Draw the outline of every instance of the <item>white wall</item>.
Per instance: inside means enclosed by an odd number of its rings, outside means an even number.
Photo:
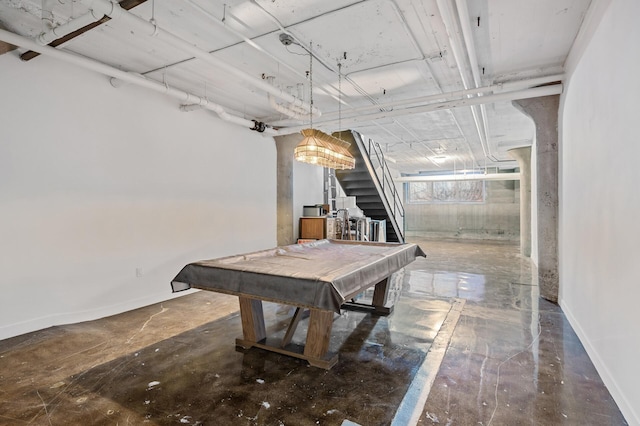
[[[640,298],[640,168],[637,163],[640,156],[640,128],[638,96],[640,92],[640,50],[638,46],[640,31],[637,19],[640,14],[640,3],[636,0],[615,0],[600,15],[600,22],[580,57],[569,68],[570,73],[561,108],[561,132],[560,267],[560,303],[607,386],[630,424],[640,425],[640,326],[640,310],[637,305]]]
[[[171,298],[170,281],[184,264],[190,261],[271,247],[276,245],[276,153],[273,139],[224,122],[205,111],[181,113],[176,101],[131,85],[115,90],[104,76],[83,71],[42,56],[25,64],[13,53],[0,56],[0,284],[0,339],[53,325],[96,318]]]

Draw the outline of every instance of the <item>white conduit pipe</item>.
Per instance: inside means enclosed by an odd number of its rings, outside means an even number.
[[[309,117],[308,113],[304,110],[300,108],[293,105],[287,106],[279,104],[271,94],[267,94],[270,104],[276,111],[295,119],[299,120],[303,120]],[[269,84],[273,85],[276,77],[270,76],[266,78],[266,79]]]
[[[216,25],[220,28],[233,34],[258,51],[276,62],[279,62],[280,66],[286,68],[295,73],[300,72],[287,64],[282,62],[272,54],[268,52],[262,47],[239,31],[238,31],[227,25],[217,17],[202,7],[192,0],[183,0],[187,3],[201,14],[208,17],[212,23]],[[309,109],[306,103],[304,107],[300,106],[296,107],[293,105],[286,106],[280,105],[274,108],[286,108],[291,111],[298,109],[308,118]],[[323,114],[316,107],[314,117],[318,117]],[[230,14],[227,14],[242,25],[246,25],[240,22],[237,18]],[[119,87],[118,81],[112,81],[112,85],[115,87]],[[301,93],[296,99],[302,99]],[[277,111],[286,115],[288,113],[281,111]]]
[[[232,28],[221,21],[214,15],[192,0],[184,0],[193,8],[203,15],[208,17],[212,23],[236,36],[253,48],[277,62],[280,62],[277,58],[265,50],[260,46],[240,32]],[[287,106],[278,104],[272,94],[268,93],[268,98],[271,106],[278,112],[294,119],[300,120],[308,118],[309,109],[293,105]],[[274,77],[266,77],[269,84],[273,85]],[[282,64],[291,70],[296,72],[298,71],[284,64]],[[318,117],[321,115],[318,110],[318,113],[313,116]]]
[[[96,13],[91,10],[89,12],[54,28],[46,32],[41,33],[36,39],[37,42],[43,45],[47,45],[52,42],[67,35],[99,20],[103,18],[103,14]]]
[[[430,182],[439,181],[464,181],[479,180],[492,181],[515,180],[520,180],[520,173],[495,173],[485,174],[472,173],[468,174],[440,175],[411,176],[399,177],[393,178],[394,182]]]
[[[518,91],[502,93],[498,94],[436,103],[410,108],[385,112],[358,117],[346,118],[352,122],[370,121],[374,119],[413,114],[445,109],[449,109],[477,105],[502,101],[524,99],[554,95],[562,93],[562,83],[550,86],[545,86]]]
[[[177,47],[199,59],[216,67],[224,70],[257,88],[271,94],[276,97],[292,104],[303,108],[308,111],[310,106],[299,99],[287,93],[282,90],[252,76],[216,58],[209,53],[199,48],[185,40],[130,12],[123,9],[116,3],[112,3],[107,0],[82,0],[82,3],[92,10],[97,13],[102,13],[114,19],[122,20],[132,26],[139,28],[144,31],[149,35],[155,36]],[[313,114],[318,114],[319,110],[312,108]]]
[[[474,45],[469,22],[469,15],[466,3],[466,1],[455,0],[458,13],[458,17],[463,36],[464,44],[467,50],[470,65],[475,87],[480,87],[481,81],[479,73],[479,69],[475,47]]]
[[[469,61],[474,82],[474,86],[477,88],[481,86],[481,79],[479,73],[479,68],[476,51],[471,32],[470,20],[466,0],[455,0],[458,14],[458,18],[461,28],[463,36],[464,44],[467,50],[467,54]],[[491,157],[492,155],[488,139],[489,130],[488,127],[488,120],[485,106],[483,103],[480,107],[481,115],[487,144],[488,156]]]
[[[238,31],[226,25],[224,21],[220,21],[217,17],[201,6],[192,0],[183,0],[196,10],[203,15],[208,17],[211,21],[219,27],[224,29],[230,32],[240,38],[255,49],[263,53],[269,55],[273,59],[277,59],[271,55],[268,54],[265,50],[250,39]]]
[[[282,114],[286,115],[291,118],[298,120],[304,120],[309,118],[309,114],[305,111],[301,110],[295,111],[293,106],[289,107],[277,103],[274,97],[270,94],[268,94],[268,97],[271,107]]]
[[[225,111],[223,107],[198,96],[178,89],[173,88],[145,77],[139,74],[124,71],[85,57],[67,52],[48,46],[44,46],[40,45],[31,39],[0,29],[0,40],[24,48],[79,66],[86,69],[123,80],[173,97],[187,104],[197,104],[216,113],[221,119],[251,129],[257,124],[253,121],[229,114]],[[274,129],[267,128],[265,133],[271,134],[275,133]]]
[[[446,101],[457,100],[466,95],[470,95],[483,94],[491,92],[501,93],[507,91],[526,89],[545,84],[558,82],[564,80],[564,74],[555,74],[553,75],[498,84],[472,89],[461,90],[409,99],[400,100],[361,107],[349,109],[347,113],[361,113],[373,111],[377,111],[388,108],[421,104],[432,101]],[[328,119],[338,115],[336,111],[330,113],[326,113],[322,116]]]
[[[397,109],[370,114],[344,118],[340,119],[343,125],[352,125],[375,120],[400,116],[405,116],[438,110],[450,109],[462,107],[468,107],[485,103],[533,98],[561,94],[563,89],[563,84],[555,84],[557,85],[544,86],[522,90],[489,95],[480,97],[467,98],[442,102],[438,102],[420,106]],[[287,135],[301,130],[305,127],[298,126],[279,129],[275,134],[282,135]],[[317,127],[330,126],[335,126],[339,120],[329,120],[314,122]]]
[[[472,86],[468,80],[466,72],[464,71],[466,62],[462,61],[463,57],[460,51],[461,46],[456,40],[460,38],[454,26],[454,21],[450,7],[451,5],[449,0],[437,0],[436,2],[444,23],[446,31],[448,35],[450,47],[457,65],[465,89],[469,89]],[[475,107],[471,106],[471,111],[483,151],[485,158],[488,155],[485,146],[485,142],[488,146],[488,141],[485,141],[486,134],[483,130],[484,128],[483,123]]]

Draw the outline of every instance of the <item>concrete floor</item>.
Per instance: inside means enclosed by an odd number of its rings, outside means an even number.
[[[0,341],[0,424],[69,425],[181,424],[222,425],[365,425],[448,424],[620,425],[626,423],[559,307],[540,299],[528,260],[519,257],[517,246],[508,243],[439,241],[413,238],[429,256],[417,260],[393,281],[393,297],[397,298],[395,312],[386,318],[347,310],[335,320],[330,350],[340,352],[340,362],[329,371],[307,366],[304,361],[255,349],[236,351],[234,339],[242,334],[236,298],[204,291],[101,320],[56,327]],[[269,333],[283,335],[288,317],[278,305],[264,304]],[[293,340],[302,343],[306,325],[304,320]]]

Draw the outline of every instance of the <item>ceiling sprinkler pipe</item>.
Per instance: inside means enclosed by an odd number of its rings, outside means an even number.
[[[210,22],[216,25],[220,28],[236,36],[255,49],[272,60],[281,64],[279,65],[286,68],[294,73],[298,73],[299,70],[283,62],[281,62],[279,58],[270,53],[243,33],[226,24],[224,20],[221,20],[206,9],[199,5],[193,0],[184,0],[201,14],[209,18]],[[248,27],[240,20],[229,12],[226,18],[232,18],[245,27]],[[308,105],[303,103],[303,106],[297,106],[301,108],[305,114],[309,114],[309,109]],[[304,95],[300,90],[295,98],[300,100],[304,99]],[[322,115],[319,110],[313,113],[317,116]]]
[[[278,112],[296,120],[304,120],[309,118],[309,114],[304,111],[295,111],[292,107],[288,107],[284,105],[278,104],[275,99],[271,94],[268,94],[268,97],[271,107]]]
[[[470,20],[466,0],[455,0],[458,20],[461,28],[463,37],[462,41],[467,53],[472,74],[475,88],[481,87],[482,83],[479,71],[477,55],[471,32]],[[487,151],[485,154],[486,157],[493,157],[490,146],[489,139],[488,118],[485,105],[480,105],[480,111]]]
[[[241,79],[254,87],[267,92],[278,98],[309,111],[310,108],[313,113],[321,113],[318,109],[307,104],[303,101],[273,86],[262,80],[256,78],[245,72],[238,69],[215,57],[208,52],[197,47],[191,43],[136,15],[123,9],[118,3],[112,3],[107,0],[81,0],[81,2],[98,13],[102,13],[114,19],[119,19],[128,24],[137,28],[151,36],[156,36],[161,39],[205,62],[217,68],[222,69],[236,77]]]
[[[469,181],[474,180],[495,181],[516,180],[520,180],[521,176],[520,173],[471,173],[467,174],[432,175],[414,176],[409,176],[397,177],[393,179],[396,182],[424,182],[447,181]]]
[[[0,29],[0,40],[20,47],[25,48],[86,69],[144,87],[173,97],[186,104],[197,104],[216,113],[223,120],[251,129],[255,128],[255,122],[250,120],[227,113],[223,107],[198,96],[169,86],[135,73],[124,71],[85,57],[48,46],[43,46],[31,39]],[[270,128],[265,128],[264,132],[273,135],[276,131]]]
[[[309,111],[295,105],[286,105],[278,104],[275,98],[269,93],[267,94],[271,107],[278,112],[296,120],[304,120],[309,118]],[[275,77],[269,76],[265,78],[269,84],[273,86],[274,84]],[[314,117],[319,117],[321,114],[313,114]]]
[[[46,32],[41,33],[36,39],[37,42],[43,45],[47,45],[52,42],[103,18],[104,14],[95,13],[92,9],[89,12],[77,18],[73,19]]]
[[[470,81],[467,71],[467,63],[463,55],[465,45],[461,40],[461,36],[458,28],[459,18],[453,16],[455,13],[451,0],[435,0],[448,36],[449,46],[452,51],[465,91],[476,85]],[[486,139],[487,135],[485,131],[481,109],[476,107],[470,107],[478,136],[483,152],[486,158],[489,143]],[[472,78],[475,84],[475,75],[473,75],[473,66],[471,63],[472,73]],[[466,55],[465,55],[470,62],[472,60]]]
[[[357,125],[364,122],[375,122],[376,120],[395,117],[405,116],[439,110],[451,109],[495,102],[517,100],[561,94],[563,89],[563,84],[554,84],[556,85],[542,86],[518,91],[506,92],[479,97],[467,98],[452,100],[444,102],[439,102],[389,111],[385,111],[368,114],[363,114],[347,117],[343,117],[341,121],[343,126],[348,126]],[[305,128],[301,126],[295,126],[293,127],[282,127],[276,133],[279,135],[285,135],[297,132]],[[326,120],[315,123],[319,128],[337,125],[340,120],[334,119]]]
[[[457,100],[466,95],[492,94],[505,93],[511,91],[527,89],[564,80],[564,74],[556,74],[548,76],[540,77],[503,83],[497,83],[492,85],[474,89],[460,90],[408,99],[397,100],[363,107],[351,108],[345,112],[350,113],[361,113],[376,112],[382,109],[401,107],[405,107],[422,104],[433,101],[443,102],[446,101]],[[338,116],[337,112],[332,112],[323,114],[323,118],[333,118]]]

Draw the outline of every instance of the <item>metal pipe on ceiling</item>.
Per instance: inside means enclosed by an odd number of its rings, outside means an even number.
[[[291,105],[284,105],[278,104],[275,98],[271,94],[267,94],[271,107],[278,112],[287,116],[294,119],[301,120],[309,119],[309,113],[302,109],[298,107]],[[274,84],[275,77],[270,76],[265,79],[271,84]]]
[[[342,117],[341,122],[344,126],[399,116],[405,116],[438,110],[466,107],[487,103],[516,100],[561,94],[563,89],[563,84],[554,84],[556,85],[544,86],[516,91],[506,92],[479,97],[468,98],[464,98],[442,102],[438,102],[407,108],[349,117]],[[281,135],[290,134],[301,130],[303,127],[298,126],[294,127],[285,127],[278,130],[276,134]],[[321,121],[314,123],[317,127],[333,126],[337,124],[339,120],[334,119]]]
[[[466,49],[475,88],[480,87],[481,83],[481,79],[479,73],[479,69],[475,47],[471,33],[471,28],[468,21],[469,17],[468,9],[466,4],[466,0],[455,0],[457,11],[458,21],[461,27],[463,39],[463,45]]]
[[[105,14],[97,14],[91,10],[90,11],[80,16],[40,34],[35,40],[42,45],[46,45],[52,42],[78,30],[103,18]]]
[[[447,181],[465,181],[478,180],[493,181],[516,180],[520,180],[520,173],[493,173],[487,174],[471,173],[469,174],[434,175],[416,176],[409,176],[399,177],[392,179],[396,182],[424,182]]]
[[[276,62],[281,66],[298,75],[301,71],[283,62],[240,31],[234,29],[227,25],[217,17],[191,0],[184,0],[191,5],[200,13],[206,16],[215,24],[221,28],[235,35],[240,38],[245,42],[258,51],[264,54]],[[142,73],[143,75],[160,70],[166,70],[174,66],[186,63],[197,58],[190,58],[170,64],[166,64],[162,67]],[[246,29],[250,27],[229,11],[226,11],[226,19],[233,19]],[[337,99],[331,92],[321,86],[319,90],[324,91],[327,95]],[[270,31],[262,34],[253,39],[268,35],[278,31]],[[118,81],[112,81],[113,87],[119,87]],[[215,52],[234,46],[234,44],[218,49]],[[314,115],[321,115],[319,111]],[[304,97],[298,96],[298,100]],[[210,54],[215,53],[212,50]],[[306,110],[308,115],[308,107]]]
[[[408,145],[410,150],[414,151],[421,157],[425,157],[429,161],[436,167],[441,167],[439,164],[429,157],[424,155],[420,151],[413,147],[413,143],[408,142],[403,139],[384,126],[379,123],[375,121],[372,123],[394,138],[400,143]],[[418,144],[435,155],[436,153],[429,147],[421,143]],[[387,161],[391,161],[389,156],[385,156]],[[392,160],[393,164],[397,160]],[[396,122],[394,119],[394,125]]]
[[[278,104],[275,99],[271,94],[267,94],[269,102],[271,106],[274,110],[291,118],[299,121],[309,119],[309,114],[304,111],[296,111],[293,107],[285,105]]]
[[[490,93],[501,93],[511,91],[531,88],[546,84],[559,82],[564,79],[564,74],[555,74],[548,76],[540,77],[524,80],[496,84],[489,86],[461,90],[438,94],[424,96],[415,98],[393,101],[372,105],[349,109],[347,113],[364,113],[388,108],[399,107],[406,107],[412,105],[417,105],[432,101],[439,101],[443,102],[460,99],[466,95],[476,95]],[[337,112],[324,113],[323,118],[328,119],[338,115]]]
[[[108,16],[114,19],[120,19],[132,26],[139,28],[151,36],[155,36],[177,47],[199,59],[209,64],[225,71],[251,85],[291,104],[309,111],[310,106],[303,101],[278,88],[273,86],[262,80],[255,78],[249,74],[236,68],[213,56],[208,52],[197,47],[189,42],[138,16],[122,8],[116,3],[112,3],[107,0],[81,0],[82,3],[90,9]],[[314,107],[311,109],[314,114],[318,114],[319,110]]]
[[[267,17],[284,33],[291,37],[297,45],[311,55],[325,68],[333,73],[338,74],[338,70],[331,65],[320,55],[316,55],[307,47],[307,43],[301,42],[299,38],[282,25],[278,19],[274,16],[255,0],[250,0],[250,3],[253,4]],[[353,3],[322,13],[311,18],[306,19],[296,23],[296,25],[321,17],[323,17],[365,2],[366,0],[358,0]],[[373,103],[376,104],[377,102],[373,97],[348,76],[344,76],[344,79],[359,93]],[[236,17],[232,16],[236,21],[243,25],[246,25]],[[325,90],[325,92],[335,99],[338,100],[332,94]],[[330,87],[334,87],[331,83]]]
[[[480,75],[477,55],[472,35],[469,14],[466,0],[455,0],[456,3],[457,15],[461,28],[463,37],[463,43],[466,48],[468,58],[474,82],[476,88],[480,87],[482,83]],[[487,146],[488,156],[495,160],[497,160],[491,152],[489,141],[488,119],[485,104],[480,104],[480,112],[483,124],[483,129],[485,133],[485,137]]]
[[[174,97],[184,103],[194,105],[200,105],[204,108],[213,111],[223,120],[248,128],[257,130],[257,127],[261,127],[265,133],[274,134],[273,128],[264,130],[264,124],[230,114],[221,106],[206,99],[147,78],[139,74],[121,70],[86,57],[71,53],[45,45],[41,45],[31,39],[0,29],[0,40],[23,48],[32,50],[59,60],[73,64],[89,70],[113,77]]]
[[[390,0],[392,5],[400,17],[406,31],[410,38],[415,49],[419,51],[421,55],[421,61],[427,68],[431,77],[442,94],[442,87],[440,83],[438,83],[430,63],[417,40],[417,38],[410,27],[396,0]],[[478,164],[475,158],[474,152],[467,138],[464,138],[466,144],[469,150],[469,154],[473,164],[474,163]],[[461,135],[464,135],[459,123],[459,121],[453,112],[449,111],[451,119],[453,120]],[[435,161],[428,157],[431,162],[440,167]],[[421,142],[426,147],[428,146]]]
[[[472,85],[469,81],[467,73],[465,72],[466,66],[466,62],[463,58],[463,52],[461,52],[464,47],[459,40],[459,34],[457,30],[456,21],[453,15],[451,4],[449,0],[437,0],[436,2],[442,18],[449,40],[450,47],[457,65],[458,69],[460,75],[465,89],[469,89]],[[488,156],[487,148],[485,148],[485,144],[488,146],[487,136],[481,116],[476,107],[472,106],[471,110],[476,128],[485,157]]]
[[[258,44],[240,32],[232,28],[221,21],[214,15],[192,0],[184,0],[197,11],[208,18],[213,23],[220,28],[232,34],[241,39],[250,46],[291,71],[297,75],[299,71],[287,64],[282,62],[272,54],[268,52]],[[276,111],[295,119],[309,119],[309,108],[302,109],[302,112],[296,110],[301,108],[294,105],[289,106],[277,104],[272,94],[268,93],[269,102]],[[319,110],[315,109],[314,117],[319,117],[321,114]],[[270,84],[274,85],[273,77],[266,78]],[[232,14],[228,15],[237,20]]]

